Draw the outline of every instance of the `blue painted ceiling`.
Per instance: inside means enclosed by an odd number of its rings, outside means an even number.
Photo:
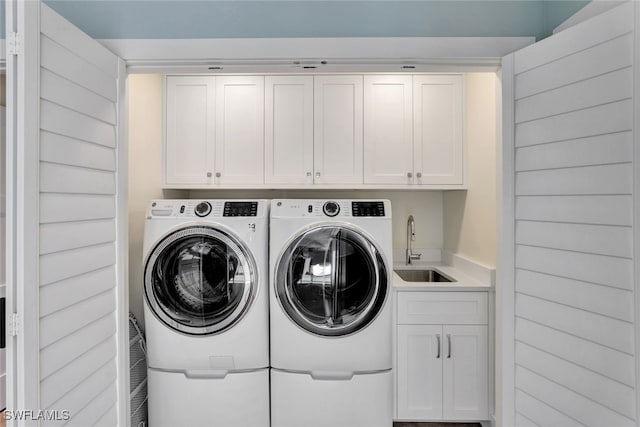
[[[45,0],[46,3],[94,38],[223,38],[254,37],[259,38],[282,37],[419,37],[534,36],[540,39],[548,36],[555,27],[589,2],[582,0],[558,0],[544,1],[522,0],[423,0],[403,1],[383,0],[329,1],[307,0],[291,1],[205,0]]]

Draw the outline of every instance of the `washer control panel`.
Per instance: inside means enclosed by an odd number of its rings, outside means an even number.
[[[258,206],[258,202],[225,202],[224,205],[223,216],[228,217],[235,217],[240,216],[249,217],[257,215]]]
[[[389,200],[342,200],[338,199],[334,200],[302,199],[277,199],[272,201],[271,210],[271,218],[315,218],[327,220],[331,218],[339,219],[344,218],[364,217],[375,218],[391,218],[391,205]]]
[[[147,219],[156,218],[182,218],[205,219],[228,217],[268,217],[269,211],[270,201],[266,200],[186,200],[152,200],[149,204],[147,211]]]

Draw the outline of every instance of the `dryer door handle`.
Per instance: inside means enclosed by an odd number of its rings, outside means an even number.
[[[187,370],[183,372],[186,378],[193,379],[224,379],[227,375],[229,371],[227,370]]]
[[[352,379],[354,375],[354,372],[348,371],[311,371],[310,373],[311,377],[315,380],[343,380],[347,381]]]

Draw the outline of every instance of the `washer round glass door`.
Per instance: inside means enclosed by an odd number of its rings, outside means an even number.
[[[326,225],[307,230],[292,241],[282,254],[277,265],[275,290],[282,307],[291,320],[304,329],[312,333],[325,336],[342,336],[356,332],[370,324],[380,311],[384,303],[387,292],[387,270],[379,250],[362,234],[346,226]]]
[[[204,226],[194,226],[184,228],[170,234],[158,243],[149,256],[145,265],[145,297],[151,309],[158,318],[172,328],[183,333],[199,335],[221,332],[239,321],[246,312],[252,302],[257,282],[255,262],[253,258],[240,242],[228,234],[216,229]]]

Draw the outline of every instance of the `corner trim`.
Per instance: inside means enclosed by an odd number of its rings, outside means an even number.
[[[496,382],[496,405],[495,412],[498,427],[507,427],[515,425],[515,327],[514,323],[515,315],[515,181],[515,147],[514,143],[515,133],[514,79],[515,59],[513,54],[503,57],[499,84],[502,90],[502,98],[498,98],[503,112],[497,151],[498,165],[503,165],[497,169],[498,194],[498,246],[496,288],[496,377],[501,380]]]

